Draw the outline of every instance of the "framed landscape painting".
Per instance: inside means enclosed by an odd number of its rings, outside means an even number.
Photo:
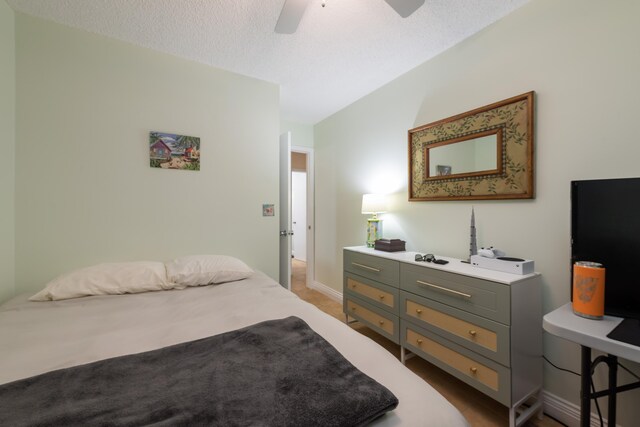
[[[149,138],[149,152],[150,166],[155,168],[172,169],[178,169],[200,171],[200,138],[196,137],[167,133],[163,132],[151,131]]]

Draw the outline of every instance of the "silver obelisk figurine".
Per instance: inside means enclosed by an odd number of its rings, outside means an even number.
[[[469,258],[468,260],[469,262],[472,255],[477,255],[477,246],[476,233],[475,220],[474,209],[472,206],[472,210],[470,226],[470,243]]]

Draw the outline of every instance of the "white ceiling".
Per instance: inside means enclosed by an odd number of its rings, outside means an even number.
[[[529,0],[429,0],[410,17],[403,19],[383,0],[326,0],[326,7],[321,7],[321,0],[311,0],[296,33],[291,35],[273,32],[284,0],[6,0],[15,10],[227,70],[279,84],[281,88],[280,98],[282,119],[303,123],[314,124],[489,25],[526,3]]]

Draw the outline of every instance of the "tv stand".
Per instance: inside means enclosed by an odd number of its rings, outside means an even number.
[[[625,391],[640,388],[640,381],[620,386],[617,385],[617,377],[618,357],[640,363],[640,346],[612,339],[608,335],[622,323],[623,319],[605,315],[602,320],[594,320],[583,318],[574,314],[570,302],[545,315],[543,319],[543,327],[549,333],[574,342],[581,345],[581,380],[580,403],[581,408],[580,425],[586,427],[590,425],[591,399],[608,395],[608,426],[616,426],[616,394]],[[591,372],[599,363],[606,363],[609,369],[608,388],[600,391],[591,392]],[[591,361],[591,354],[592,349],[608,353]]]

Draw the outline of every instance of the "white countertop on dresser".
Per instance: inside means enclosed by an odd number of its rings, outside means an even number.
[[[443,259],[450,262],[445,265],[441,265],[427,262],[415,261],[415,255],[418,254],[424,255],[428,252],[403,251],[393,252],[389,252],[377,250],[363,246],[355,246],[351,247],[343,247],[347,250],[394,260],[408,264],[459,274],[509,285],[539,275],[538,272],[525,275],[520,275],[490,270],[474,266],[459,259],[441,256],[434,254],[437,259]]]

